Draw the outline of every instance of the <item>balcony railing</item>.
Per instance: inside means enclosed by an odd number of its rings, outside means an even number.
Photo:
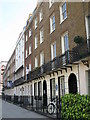
[[[56,71],[57,69],[61,69],[69,64],[73,64],[72,63],[84,58],[90,55],[90,40],[88,40],[88,43],[86,43],[78,45],[71,50],[73,51],[69,51],[69,50],[65,52],[66,53],[62,55],[57,57],[53,60],[49,62],[48,63],[43,65],[44,66],[39,67],[34,70],[30,72],[29,72],[28,76],[28,80],[32,80],[44,75],[45,74],[47,74],[53,71]]]
[[[22,83],[26,81],[24,80],[28,81],[36,79],[39,77],[41,77],[45,75],[45,74],[49,74],[51,72],[59,70],[57,69],[62,69],[63,67],[67,67],[67,65],[71,64],[80,60],[86,57],[90,56],[90,40],[88,40],[88,45],[87,43],[81,44],[73,48],[72,51],[69,50],[65,52],[66,53],[62,55],[57,57],[53,60],[49,62],[46,64],[42,65],[42,66],[37,68],[32,71],[28,72],[30,73],[26,75],[26,78],[25,76],[20,78],[14,82],[14,84],[15,86],[19,84],[23,84]]]
[[[14,85],[16,86],[23,83],[25,81],[24,77],[22,77],[14,81]]]

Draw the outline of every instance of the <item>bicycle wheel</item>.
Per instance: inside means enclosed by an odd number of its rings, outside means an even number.
[[[55,109],[55,105],[52,103],[51,103],[47,106],[47,110],[49,114],[53,114]]]

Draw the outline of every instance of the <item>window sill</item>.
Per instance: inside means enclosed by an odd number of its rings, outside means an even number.
[[[29,36],[30,39],[31,36],[33,35]]]
[[[55,3],[50,4],[49,2],[50,6],[49,4],[49,10],[53,5]]]
[[[35,27],[35,31],[37,28],[38,27]]]
[[[51,31],[50,34],[52,34],[55,30],[55,29]]]
[[[43,19],[42,19],[38,22],[41,23]]]
[[[41,45],[44,41],[41,41],[43,42],[40,42]]]
[[[67,17],[61,21],[60,24],[62,24],[65,20],[66,22]]]
[[[36,50],[38,48],[33,48]]]
[[[31,55],[31,54],[32,53],[28,54]]]

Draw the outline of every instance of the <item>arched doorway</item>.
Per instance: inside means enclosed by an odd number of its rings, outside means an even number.
[[[47,106],[47,84],[45,80],[43,82],[43,105],[46,106]]]
[[[68,80],[69,92],[69,93],[76,94],[77,92],[77,79],[75,74],[73,73],[71,73]]]

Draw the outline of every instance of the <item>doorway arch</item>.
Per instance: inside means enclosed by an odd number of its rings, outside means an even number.
[[[47,84],[45,79],[43,82],[43,105],[46,106],[47,106]]]
[[[76,94],[77,92],[77,79],[75,74],[73,73],[71,73],[68,80],[69,92],[69,93]]]

